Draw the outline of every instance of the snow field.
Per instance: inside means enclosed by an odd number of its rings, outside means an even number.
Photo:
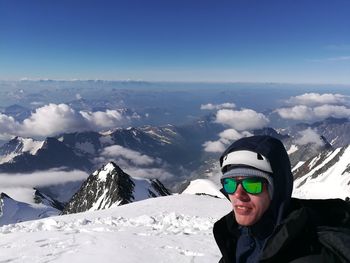
[[[220,252],[216,246],[212,232],[213,223],[230,210],[230,204],[227,200],[203,196],[188,195],[184,194],[150,199],[114,208],[98,211],[48,218],[0,227],[0,262],[168,262],[217,262],[220,258]]]

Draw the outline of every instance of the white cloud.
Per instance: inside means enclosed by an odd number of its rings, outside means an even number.
[[[165,163],[161,160],[157,158],[156,159],[149,156],[133,150],[128,149],[119,145],[115,145],[104,148],[99,157],[95,159],[96,164],[102,165],[110,161],[114,161],[122,170],[131,176],[136,177],[151,179],[158,179],[162,181],[168,180],[174,177],[174,175],[167,171]],[[157,167],[152,167],[152,165],[157,165]]]
[[[61,132],[78,131],[88,128],[87,123],[84,118],[80,114],[76,112],[66,104],[49,104],[37,109],[29,118],[24,120],[20,127],[20,135],[25,136],[48,136],[56,134]]]
[[[341,118],[342,117],[350,117],[350,109],[345,107],[346,106],[328,105],[323,105],[321,106],[315,107],[313,110],[316,117],[320,118],[335,117]]]
[[[242,137],[242,134],[238,132],[234,129],[227,129],[225,130],[219,134],[220,138],[224,140],[233,141],[238,139]]]
[[[298,138],[295,142],[296,144],[301,145],[305,145],[311,143],[311,144],[315,144],[318,146],[322,146],[324,143],[321,138],[319,134],[314,130],[310,128],[306,129],[306,130],[299,132],[300,138]]]
[[[84,180],[88,177],[88,174],[82,171],[77,170],[66,172],[68,171],[60,171],[56,169],[51,170],[35,172],[30,174],[0,174],[0,192],[5,193],[15,200],[34,204],[34,195],[33,197],[34,189],[32,188],[38,188],[43,187],[52,186],[56,188],[57,185],[63,184],[71,182],[80,182]],[[64,191],[64,196],[68,195],[67,194],[67,187]],[[64,198],[61,199],[64,201]]]
[[[216,141],[208,141],[203,144],[204,148],[204,151],[209,152],[223,152],[226,148],[225,144],[221,141],[220,140]]]
[[[324,119],[330,117],[342,118],[346,118],[350,117],[350,109],[344,106],[332,105],[326,105],[318,106],[313,108],[301,105],[290,108],[282,108],[275,110],[281,117],[285,119],[302,120],[307,120]]]
[[[253,135],[246,130],[263,128],[269,123],[269,119],[263,114],[250,109],[235,110],[229,109],[219,109],[216,114],[216,122],[232,128],[225,130],[219,134],[219,139],[216,141],[208,141],[203,144],[204,151],[209,152],[217,153],[218,152],[223,152],[227,147],[230,144],[234,141],[247,136]],[[207,108],[211,107],[211,104]]]
[[[163,161],[159,159],[155,159],[149,156],[133,150],[128,149],[119,145],[107,146],[101,153],[100,157],[95,159],[95,163],[98,165],[102,165],[108,162],[112,161],[116,163],[123,171],[131,176],[136,177],[151,179],[158,179],[164,181],[174,178],[174,175],[167,171],[166,165]],[[155,164],[158,167],[154,167]]]
[[[276,111],[281,117],[285,119],[302,120],[311,120],[314,116],[312,108],[303,105],[299,105],[291,108],[281,108],[276,110]]]
[[[0,174],[0,184],[1,188],[5,188],[22,187],[26,188],[41,187],[62,184],[69,182],[80,181],[86,179],[88,176],[88,174],[82,171],[76,170],[67,172],[67,171],[50,170],[46,171],[41,171],[29,174]]]
[[[30,103],[30,105],[35,106],[42,106],[46,104],[43,102],[38,101],[34,101]]]
[[[21,136],[25,137],[32,136],[44,136],[42,137],[52,136],[60,133],[81,131],[88,130],[101,130],[103,129],[117,127],[125,123],[128,120],[118,110],[107,110],[104,112],[100,111],[94,112],[86,112],[82,111],[78,112],[65,104],[48,104],[35,110],[29,118],[25,119],[22,123],[18,122],[13,118],[4,114],[0,114],[0,137],[7,138],[13,136]],[[137,114],[131,115],[131,119],[140,118]]]
[[[239,139],[243,137],[251,136],[252,134],[246,131],[240,132],[239,132],[234,129],[228,129],[226,130],[225,130],[219,134],[220,139],[216,141],[208,141],[203,144],[204,150],[204,151],[209,152],[217,152],[221,153],[234,141]]]
[[[0,133],[0,141],[8,141],[12,139],[13,137],[13,135],[12,134]]]
[[[206,104],[202,104],[200,108],[202,110],[212,110],[227,109],[231,109],[236,107],[237,106],[233,103],[229,103],[215,104],[210,103]]]
[[[323,94],[315,93],[306,93],[301,95],[289,98],[286,102],[289,104],[296,105],[293,107],[286,107],[275,110],[281,117],[286,119],[301,120],[309,120],[322,119],[330,117],[350,117],[350,109],[346,106],[349,102],[350,97],[340,94],[335,94],[327,93]]]
[[[123,117],[121,113],[115,110],[106,110],[106,112],[96,111],[98,112],[88,112],[80,111],[81,116],[82,116],[89,125],[91,127],[94,129],[108,128],[118,126],[118,124],[122,123],[123,119]]]
[[[255,112],[254,110],[249,109],[245,109],[237,111],[233,110],[226,109],[222,109],[217,112],[216,117],[216,122],[222,124],[227,125],[233,128],[238,131],[242,131],[246,130],[264,128],[269,122],[269,120],[264,114]]]
[[[123,169],[124,171],[125,172],[131,176],[141,178],[153,179],[157,179],[163,182],[171,179],[174,178],[174,175],[162,168],[145,168],[131,167],[127,167]]]
[[[5,115],[0,113],[0,133],[4,134],[11,133],[15,130],[17,130],[19,126],[19,123],[15,121],[13,117]]]
[[[115,145],[104,148],[104,149],[101,154],[102,157],[109,158],[120,158],[125,159],[131,162],[136,165],[150,165],[154,163],[155,161],[154,159],[146,155],[140,153],[136,151],[131,150],[118,145]]]
[[[35,204],[34,199],[34,191],[36,191],[32,188],[18,187],[10,187],[4,188],[0,186],[0,192],[5,193],[12,198],[18,201],[27,203],[31,204]]]
[[[344,95],[338,94],[333,94],[327,93],[323,94],[315,93],[306,93],[301,95],[289,98],[286,102],[293,105],[300,105],[313,106],[327,104],[342,104],[346,103],[346,102],[349,97]]]

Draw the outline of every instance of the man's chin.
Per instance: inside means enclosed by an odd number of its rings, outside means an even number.
[[[255,219],[248,215],[243,215],[235,214],[235,219],[238,224],[242,226],[250,226],[254,224],[255,224]]]

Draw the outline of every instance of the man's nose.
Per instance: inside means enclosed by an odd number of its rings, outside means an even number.
[[[240,183],[237,187],[237,188],[234,194],[234,197],[238,199],[244,199],[244,200],[250,197],[248,195],[247,193],[243,188],[241,184]]]

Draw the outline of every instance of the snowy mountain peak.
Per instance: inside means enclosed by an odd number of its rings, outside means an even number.
[[[108,175],[114,176],[115,172],[114,174],[113,171],[118,169],[121,170],[114,162],[110,162],[104,166],[99,170],[95,171],[92,175],[96,177],[99,181],[104,182],[106,182],[107,178],[107,174]],[[120,171],[118,171],[117,174],[120,173]]]
[[[12,161],[16,156],[26,153],[31,155],[35,155],[39,149],[43,146],[43,141],[37,141],[30,138],[14,137],[14,138],[4,145],[0,147],[0,164]]]
[[[10,198],[7,194],[2,192],[0,195],[1,202],[3,199]],[[1,211],[1,210],[0,209],[0,211]]]
[[[219,189],[212,181],[205,179],[197,179],[192,181],[191,181],[189,185],[182,193],[185,194],[208,195],[220,198],[225,198],[225,196],[221,193]]]
[[[118,166],[115,163],[111,162],[102,167],[102,168],[92,173],[82,185],[80,189],[67,204],[63,211],[64,214],[98,210],[129,203],[153,197],[169,195],[170,193],[158,180],[154,180],[139,178],[133,178],[127,174]]]
[[[9,224],[41,218],[57,215],[60,213],[59,209],[54,207],[46,202],[48,199],[45,198],[44,195],[41,195],[41,199],[39,196],[35,195],[36,200],[38,204],[30,204],[18,201],[12,198],[4,193],[0,193],[0,226],[4,225]],[[39,191],[35,191],[36,194],[39,194]]]

